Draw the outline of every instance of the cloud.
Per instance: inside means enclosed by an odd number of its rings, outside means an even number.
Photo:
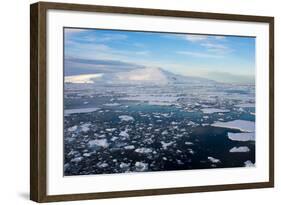
[[[204,52],[187,51],[177,51],[176,53],[184,55],[187,55],[192,57],[203,58],[222,58],[223,56],[219,54],[212,54]]]
[[[233,49],[231,49],[227,46],[223,44],[210,42],[206,42],[206,43],[199,44],[204,47],[208,50],[208,51],[216,53],[220,53],[225,54],[233,51],[231,50]]]
[[[145,51],[147,50],[143,51],[136,51],[135,54],[138,55],[144,55],[145,56],[150,54],[150,51]]]
[[[196,35],[186,34],[188,35],[183,35],[183,38],[186,40],[193,42],[198,42],[205,41],[209,38],[208,37],[207,35]]]
[[[194,35],[188,34],[186,35],[179,35],[180,38],[188,41],[195,45],[202,47],[204,49],[201,53],[188,51],[180,52],[181,54],[185,54],[190,55],[196,57],[221,57],[224,55],[233,51],[226,43],[226,39],[225,36],[221,36],[201,35]]]
[[[124,34],[114,33],[97,34],[96,30],[90,29],[83,29],[69,28],[65,28],[65,35],[66,39],[70,39],[71,41],[75,41],[81,43],[94,43],[94,42],[99,43],[113,41],[127,40],[128,36]],[[79,36],[76,35],[79,34]]]
[[[120,61],[115,60],[99,59],[89,59],[81,58],[67,57],[64,59],[64,63],[65,75],[67,76],[71,75],[86,74],[108,73],[127,71],[131,71],[131,70],[144,68],[144,66],[136,64]]]

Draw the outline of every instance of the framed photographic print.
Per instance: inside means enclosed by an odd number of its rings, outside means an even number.
[[[274,187],[274,18],[270,17],[133,8],[39,2],[31,5],[30,33],[31,43],[30,57],[31,65],[31,98],[30,102],[31,132],[31,150],[30,185],[31,199],[38,202],[44,202],[184,193]]]

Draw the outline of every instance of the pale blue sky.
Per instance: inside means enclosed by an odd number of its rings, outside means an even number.
[[[89,29],[81,29],[65,28],[65,45],[64,49],[65,55],[65,74],[70,75],[109,72],[116,72],[133,69],[140,68],[147,66],[159,67],[174,73],[190,76],[199,76],[223,82],[233,82],[250,83],[254,82],[255,68],[255,38],[251,37],[218,36],[206,35],[182,34],[122,31]]]

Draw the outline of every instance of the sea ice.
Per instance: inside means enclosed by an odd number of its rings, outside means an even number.
[[[89,128],[91,125],[91,123],[85,123],[81,125],[80,125],[82,133],[83,132],[87,132],[91,129]]]
[[[77,130],[79,128],[77,127],[79,126],[75,125],[69,128],[68,129],[69,132],[73,132]]]
[[[119,136],[124,137],[129,137],[129,134],[127,132],[128,130],[127,129],[125,130],[120,132]]]
[[[235,121],[221,122],[216,122],[211,125],[211,126],[218,127],[229,128],[233,129],[237,129],[243,132],[254,132],[255,130],[255,122],[243,120],[233,120]]]
[[[207,159],[213,163],[220,163],[221,161],[220,160],[213,157],[208,157],[209,158]]]
[[[116,128],[107,128],[106,131],[109,132],[113,132],[117,130]]]
[[[96,165],[100,168],[105,168],[109,166],[108,163],[104,162],[101,162]]]
[[[256,165],[254,164],[249,160],[248,160],[244,162],[245,167],[254,167]]]
[[[152,151],[152,149],[148,148],[137,148],[135,151],[135,152],[145,154],[151,153]]]
[[[130,163],[127,163],[121,162],[119,166],[120,166],[120,168],[124,170],[128,170],[129,166],[130,168]]]
[[[133,145],[127,145],[129,146],[125,146],[124,149],[129,150],[135,149],[135,146]]]
[[[248,108],[255,107],[255,103],[243,103],[241,104],[235,105],[235,107],[246,108]]]
[[[71,162],[77,163],[81,161],[82,161],[83,157],[77,157],[73,159],[72,158]]]
[[[119,116],[119,119],[122,121],[134,121],[134,118],[130,116],[126,115],[123,115]]]
[[[163,141],[161,141],[162,146],[165,151],[169,145],[170,146],[176,142],[172,141],[167,143]]]
[[[246,146],[243,146],[239,147],[233,147],[233,148],[228,151],[232,153],[237,152],[248,152],[251,150]]]
[[[92,140],[88,142],[88,145],[91,147],[96,147],[94,146],[100,147],[107,148],[109,145],[107,141],[107,139],[94,139],[96,140]]]
[[[205,114],[219,113],[218,112],[220,113],[225,112],[230,112],[230,110],[224,109],[210,108],[204,108],[200,110]]]
[[[85,113],[94,112],[100,110],[100,108],[78,108],[76,109],[65,109],[64,112],[64,116],[67,116],[73,114],[81,113]]]
[[[234,133],[228,132],[228,137],[230,140],[237,141],[255,141],[255,132],[243,133]]]
[[[122,105],[119,103],[107,103],[103,105],[105,106],[109,106],[110,107]]]
[[[140,162],[136,162],[135,165],[136,171],[142,172],[147,170],[148,168],[148,164],[146,163]]]

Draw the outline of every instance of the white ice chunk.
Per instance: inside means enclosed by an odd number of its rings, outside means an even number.
[[[71,160],[71,162],[73,162],[77,163],[81,161],[82,161],[83,157],[77,157]]]
[[[106,131],[109,132],[113,132],[117,130],[117,128],[107,128]]]
[[[145,154],[151,153],[152,151],[152,149],[148,148],[137,148],[135,151],[135,152]]]
[[[168,147],[169,146],[170,146],[176,142],[172,141],[167,143],[163,141],[161,141],[162,146],[165,151]]]
[[[229,128],[233,129],[237,129],[244,132],[254,132],[255,130],[255,122],[243,120],[233,120],[235,121],[221,122],[216,122],[211,125],[211,126],[218,127]]]
[[[127,163],[121,162],[119,166],[120,166],[120,168],[124,170],[128,170],[130,166],[130,163]]]
[[[207,159],[213,163],[220,163],[221,161],[220,160],[213,157],[208,157],[209,158]]]
[[[67,116],[71,114],[81,113],[85,113],[94,112],[100,110],[100,108],[78,108],[76,109],[65,109],[64,112],[64,116]]]
[[[237,152],[248,152],[251,150],[246,146],[243,146],[239,147],[233,147],[233,148],[228,151],[232,153]]]
[[[245,167],[254,167],[256,165],[254,164],[249,160],[248,160],[244,162]]]
[[[89,128],[91,125],[91,123],[85,123],[81,125],[80,125],[82,133],[83,132],[87,132],[91,129]]]
[[[69,128],[68,129],[69,132],[73,132],[77,130],[79,128],[77,127],[79,126],[75,125]]]
[[[228,137],[230,140],[237,141],[255,141],[255,134],[254,132],[246,133],[230,133],[229,131],[228,136]]]
[[[125,146],[124,149],[129,150],[135,149],[135,146],[133,145],[127,145],[129,146]]]
[[[146,163],[141,162],[137,162],[135,163],[136,171],[142,172],[147,170],[148,168],[148,164]]]
[[[239,104],[235,105],[235,107],[246,108],[250,108],[255,107],[255,103],[241,103],[243,104]]]
[[[119,136],[123,137],[127,137],[125,138],[129,137],[129,134],[126,132],[128,132],[127,128],[126,130],[120,132],[119,135]]]
[[[100,168],[105,168],[109,166],[108,163],[104,162],[101,162],[96,165]]]
[[[224,109],[210,108],[204,108],[200,110],[205,114],[209,114],[216,113],[221,112],[219,113],[226,112],[230,112],[230,110]]]
[[[119,103],[107,103],[103,105],[105,106],[109,106],[110,107],[122,105]]]
[[[131,116],[126,115],[123,115],[119,116],[119,119],[122,121],[134,121],[134,118]]]
[[[107,148],[109,145],[107,141],[107,139],[95,139],[97,140],[92,140],[88,142],[88,145],[91,147],[95,147],[96,146],[100,147]]]

